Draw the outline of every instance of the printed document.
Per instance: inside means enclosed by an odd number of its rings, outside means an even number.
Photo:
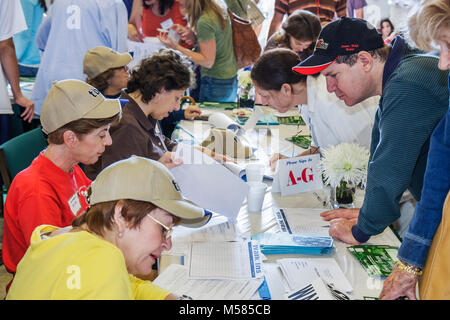
[[[152,282],[155,284],[178,295],[187,295],[197,300],[249,300],[255,293],[263,282],[263,278],[248,280],[197,280],[188,278],[188,267],[176,264],[172,264]]]
[[[313,278],[319,276],[324,281],[332,285],[336,288],[344,292],[352,292],[353,288],[335,260],[334,258],[289,258],[285,259],[281,259],[277,260],[278,263],[286,280],[290,290],[293,290],[309,284]]]
[[[329,222],[323,220],[319,213],[326,211],[323,209],[298,208],[272,208],[278,224],[282,232],[291,234],[310,235],[317,235],[328,236],[329,232]]]
[[[205,209],[225,216],[232,222],[234,222],[248,193],[249,188],[247,184],[219,163],[202,152],[186,144],[178,144],[176,151],[176,157],[183,159],[183,164],[170,170],[180,188],[182,195],[199,206]]]
[[[190,244],[189,263],[189,279],[223,279],[232,280],[255,279],[263,277],[262,258],[258,242],[249,240],[230,242],[194,242]]]

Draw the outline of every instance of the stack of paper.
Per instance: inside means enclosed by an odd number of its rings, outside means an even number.
[[[283,233],[261,233],[252,236],[252,240],[257,240],[260,244],[261,252],[264,254],[329,254],[333,246],[333,239],[329,236],[307,236]]]
[[[331,258],[289,258],[287,259],[281,259],[277,260],[281,270],[287,283],[288,290],[286,291],[296,290],[310,284],[312,280],[318,277],[335,288],[343,292],[352,292],[353,290],[352,286],[340,268],[335,259]]]
[[[197,300],[247,300],[252,297],[261,285],[263,278],[251,280],[199,280],[189,279],[188,274],[188,268],[182,265],[172,264],[153,281],[153,283],[165,289],[178,295],[187,295]]]

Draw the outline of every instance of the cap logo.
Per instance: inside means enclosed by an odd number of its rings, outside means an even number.
[[[101,93],[97,90],[98,89],[93,88],[87,92],[95,98]]]
[[[180,192],[181,192],[179,187],[177,183],[176,184],[175,180],[172,180],[172,183],[177,191]]]
[[[357,47],[358,49],[359,45],[360,44],[350,44],[348,45],[341,45],[341,48],[344,49],[346,50],[344,51],[355,51]]]
[[[329,44],[325,42],[324,41],[323,39],[319,39],[316,44],[316,48],[314,49],[322,49],[326,50],[327,49]]]

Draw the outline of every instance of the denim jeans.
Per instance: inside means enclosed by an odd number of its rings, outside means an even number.
[[[36,77],[36,76],[38,69],[37,67],[31,67],[25,66],[18,64],[19,74],[20,76],[25,77]]]
[[[200,90],[199,101],[226,102],[236,102],[237,96],[237,91],[238,87],[237,76],[229,79],[224,79],[212,78],[206,76],[201,78],[201,83]]]

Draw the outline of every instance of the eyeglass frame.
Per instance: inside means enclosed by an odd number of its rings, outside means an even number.
[[[162,236],[164,240],[168,240],[171,236],[173,232],[173,228],[167,226],[148,213],[147,216],[153,220],[155,222],[161,226],[165,229],[166,234],[164,236],[164,232],[162,232]]]

